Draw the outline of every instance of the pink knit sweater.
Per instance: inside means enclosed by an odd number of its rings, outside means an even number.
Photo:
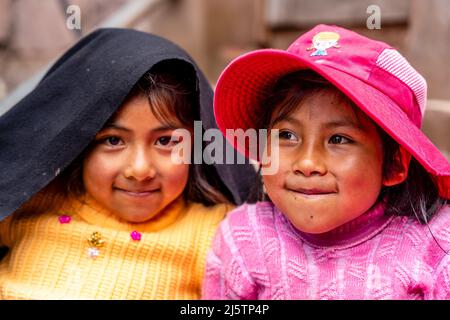
[[[406,217],[388,217],[384,215],[383,207],[379,205],[358,218],[326,234],[316,235],[302,233],[295,229],[278,209],[268,202],[261,202],[254,205],[245,204],[231,212],[218,229],[212,248],[207,259],[206,275],[203,288],[203,299],[450,299],[450,253],[446,254],[443,249],[450,251],[450,206],[445,207],[426,227]]]

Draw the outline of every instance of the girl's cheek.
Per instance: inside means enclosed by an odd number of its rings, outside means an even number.
[[[119,171],[124,167],[124,158],[117,155],[107,154],[100,153],[95,150],[87,156],[84,162],[83,166],[83,170],[86,175],[98,177],[101,176],[108,177],[115,174]]]
[[[177,173],[173,175],[174,179],[180,178],[181,179],[185,180],[188,178],[189,172],[189,165],[187,164],[181,164],[179,165],[178,165],[172,170]]]
[[[165,171],[165,174],[161,177],[165,182],[163,182],[169,189],[171,194],[181,194],[185,188],[188,182],[189,174],[189,165],[180,165],[172,167],[169,171]]]
[[[157,172],[159,172],[161,177],[162,175],[166,179],[172,181],[176,183],[182,183],[180,182],[187,178],[189,170],[189,164],[183,164],[185,163],[178,164],[174,163],[170,158],[164,159],[166,158],[160,158],[157,162],[155,161],[154,165]]]
[[[265,186],[266,190],[272,190],[272,189],[282,185],[283,179],[278,175],[264,175],[263,178],[264,188]]]
[[[115,170],[120,167],[121,167],[123,160],[118,157],[100,156],[96,159],[95,163],[95,167],[96,166],[98,170],[109,171]]]

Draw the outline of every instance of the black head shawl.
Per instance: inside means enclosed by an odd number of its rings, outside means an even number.
[[[205,129],[216,127],[212,109],[213,92],[205,77],[187,53],[177,46],[163,38],[134,30],[124,29],[99,29],[82,39],[62,56],[52,67],[34,90],[0,118],[0,220],[11,214],[33,195],[49,183],[77,157],[89,144],[106,122],[118,108],[141,76],[159,62],[172,59],[185,61],[195,69],[201,117]],[[255,172],[250,165],[216,165],[216,170],[237,204],[246,200],[250,187],[256,180]]]

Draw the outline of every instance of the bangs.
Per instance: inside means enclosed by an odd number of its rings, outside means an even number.
[[[196,88],[196,76],[192,66],[182,61],[176,60],[167,60],[156,65],[139,80],[131,94],[137,94],[147,98],[152,112],[157,119],[164,124],[174,128],[183,127],[193,127],[193,121],[199,119],[199,109],[198,94]]]
[[[318,74],[310,70],[301,70],[289,74],[283,77],[278,80],[269,96],[264,104],[263,109],[262,116],[259,121],[259,128],[271,128],[276,123],[292,114],[301,103],[307,97],[329,93],[333,94],[338,103],[343,103],[350,106],[355,118],[360,122],[361,118],[365,115],[351,100],[329,82]]]
[[[151,111],[159,121],[172,127],[191,127],[193,122],[196,118],[197,113],[194,108],[193,93],[188,90],[182,83],[176,82],[176,79],[171,79],[166,75],[154,75],[151,80],[158,85],[151,86],[147,95]]]

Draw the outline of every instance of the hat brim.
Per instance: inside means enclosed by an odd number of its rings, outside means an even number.
[[[450,165],[446,159],[420,129],[416,127],[398,105],[387,96],[363,81],[348,74],[323,64],[318,60],[314,61],[305,59],[285,51],[273,49],[257,50],[237,58],[224,71],[217,82],[214,101],[214,112],[218,126],[225,136],[226,129],[244,129],[255,128],[255,124],[259,111],[256,106],[261,106],[270,89],[280,77],[297,70],[310,69],[321,75],[341,91],[349,98],[378,125],[403,147],[432,175],[436,178],[442,196],[450,199]],[[257,160],[257,155],[252,154],[234,138],[230,143],[239,151],[248,157]]]

